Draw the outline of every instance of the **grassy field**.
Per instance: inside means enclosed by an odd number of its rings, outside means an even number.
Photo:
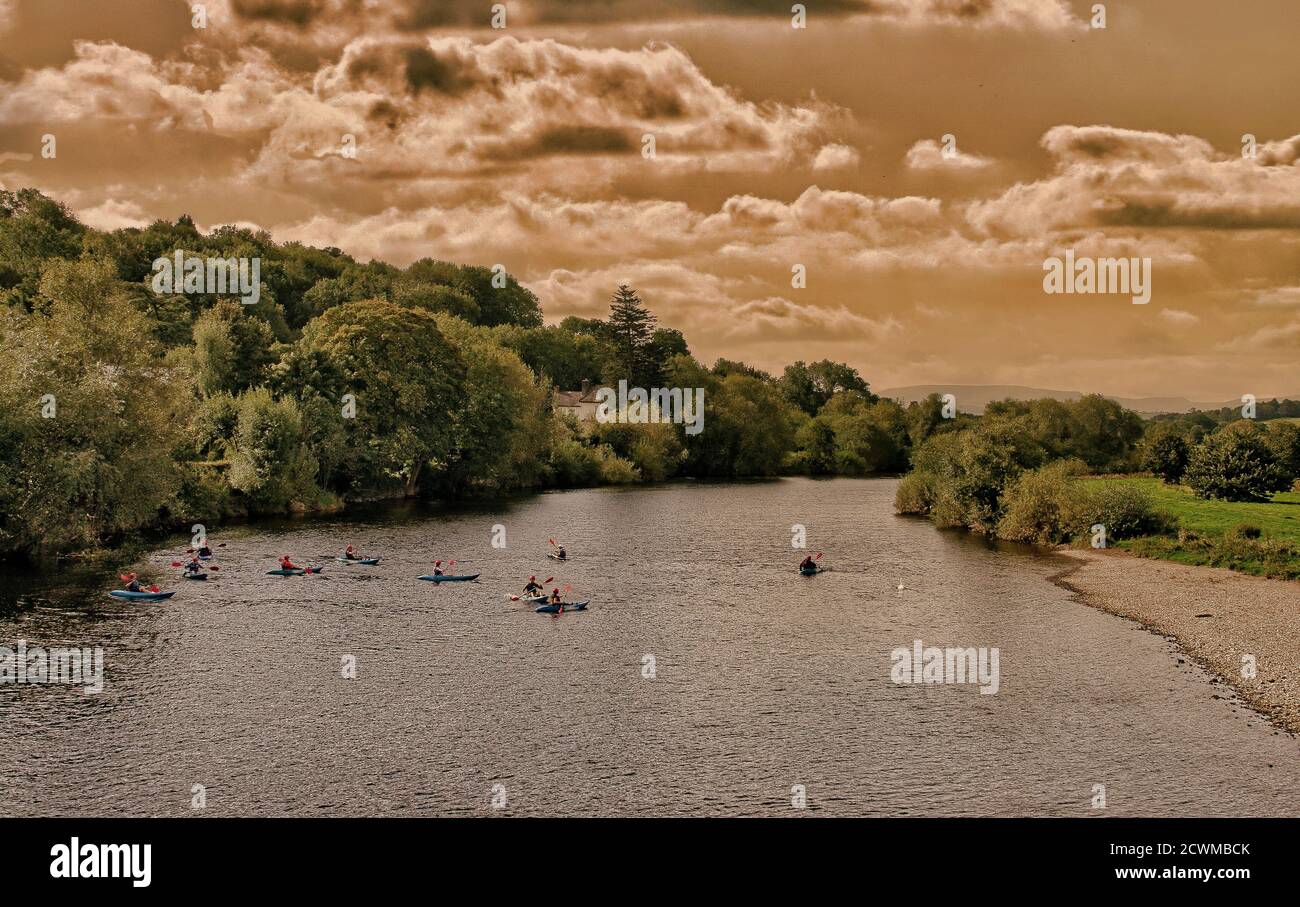
[[[1300,543],[1300,493],[1292,492],[1277,494],[1269,503],[1226,502],[1198,498],[1185,488],[1167,485],[1155,477],[1101,477],[1087,480],[1092,482],[1133,485],[1141,487],[1153,497],[1159,507],[1175,515],[1183,527],[1202,535],[1220,536],[1241,523],[1257,526],[1277,539]]]
[[[1263,576],[1290,579],[1300,578],[1300,492],[1276,494],[1270,502],[1242,503],[1200,499],[1184,488],[1167,485],[1154,477],[1114,476],[1085,479],[1090,482],[1133,485],[1148,491],[1159,508],[1174,515],[1182,528],[1195,534],[1196,538],[1183,541],[1171,538],[1153,537],[1120,542],[1119,546],[1143,556],[1158,557],[1189,564],[1219,566]],[[1258,527],[1264,534],[1260,540],[1238,538],[1231,530],[1244,525]]]

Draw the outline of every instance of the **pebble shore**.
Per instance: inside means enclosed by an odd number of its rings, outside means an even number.
[[[1173,638],[1185,652],[1234,689],[1244,701],[1292,733],[1300,733],[1300,583],[1265,579],[1226,570],[1131,556],[1122,551],[1060,549],[1060,553],[1080,563],[1056,576],[1056,581],[1091,606],[1135,621],[1148,629]],[[1255,677],[1244,666],[1244,656],[1254,656]]]

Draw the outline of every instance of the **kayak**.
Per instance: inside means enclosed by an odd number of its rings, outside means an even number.
[[[174,595],[175,591],[161,592],[138,592],[127,590],[112,590],[108,594],[113,597],[120,599],[129,600],[156,601],[168,599]]]
[[[543,595],[533,596],[526,596],[521,598],[522,601],[535,604],[543,603],[549,598],[544,593]]]
[[[429,581],[437,583],[446,582],[469,581],[477,579],[481,573],[473,573],[475,574],[457,575],[449,575],[445,574],[439,575],[424,575],[417,577],[421,580]]]
[[[374,558],[354,559],[342,557],[336,557],[337,561],[342,564],[355,565],[362,565],[373,566],[379,564],[380,558]]]
[[[567,561],[568,557],[560,557],[559,555],[552,553],[548,553],[547,556],[548,558],[559,561]]]
[[[822,567],[817,567],[811,570],[800,568],[799,572],[805,576],[811,576],[826,570]]]
[[[313,567],[311,568],[299,568],[285,569],[283,568],[267,571],[267,575],[292,576],[303,575],[309,572],[313,574],[323,573],[324,567]]]
[[[209,573],[186,573],[182,575],[182,579],[203,581],[207,580]]]
[[[544,605],[535,609],[535,613],[558,613],[562,609],[565,611],[580,611],[585,610],[590,602],[587,601],[573,603],[551,604]]]
[[[206,561],[212,559],[213,555],[209,554],[210,555],[203,555],[201,554],[197,556],[201,560]]]

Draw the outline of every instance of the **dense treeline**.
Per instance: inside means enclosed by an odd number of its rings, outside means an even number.
[[[913,470],[900,483],[895,504],[900,512],[925,515],[941,526],[964,528],[1010,540],[1054,544],[1090,538],[1096,525],[1104,526],[1108,541],[1171,533],[1177,528],[1172,517],[1156,509],[1150,496],[1134,485],[1082,482],[1081,476],[1147,470],[1171,484],[1183,484],[1201,498],[1231,501],[1266,501],[1276,492],[1288,490],[1300,475],[1300,426],[1283,420],[1263,424],[1245,418],[1220,424],[1200,413],[1147,422],[1104,397],[1094,395],[1069,403],[1049,399],[991,403],[983,416],[924,442],[913,452]]]
[[[103,233],[80,224],[62,205],[31,189],[0,195],[0,554],[89,548],[144,527],[217,522],[235,515],[340,506],[347,501],[411,495],[451,497],[535,488],[661,480],[676,476],[862,475],[906,469],[913,445],[961,424],[941,418],[938,398],[904,408],[876,396],[854,369],[834,362],[793,363],[778,377],[727,359],[708,368],[692,357],[682,333],[660,325],[630,287],[616,288],[607,320],[569,318],[548,327],[535,295],[501,270],[422,259],[405,268],[356,261],[339,250],[276,242],[267,233],[227,226],[202,234],[189,218]],[[552,388],[576,388],[583,379],[640,386],[705,387],[704,431],[690,436],[680,424],[579,424],[552,411]],[[230,293],[158,293],[152,288],[153,262],[179,252],[192,257],[259,260],[260,284],[255,304],[243,304]]]

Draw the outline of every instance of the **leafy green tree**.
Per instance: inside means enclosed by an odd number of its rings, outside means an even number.
[[[1232,501],[1266,501],[1276,492],[1290,488],[1291,480],[1267,443],[1262,429],[1252,422],[1243,421],[1229,424],[1192,449],[1184,479],[1199,497]]]
[[[195,374],[200,389],[206,394],[224,392],[237,393],[261,384],[266,380],[267,370],[276,358],[272,350],[275,340],[270,328],[264,320],[246,314],[241,303],[222,299],[198,317],[193,328]]]
[[[810,364],[798,361],[786,367],[780,384],[788,400],[811,416],[815,416],[834,394],[845,391],[857,391],[872,401],[876,399],[856,370],[845,364],[823,360]]]
[[[1270,422],[1268,426],[1266,441],[1283,475],[1293,483],[1300,477],[1300,425],[1286,422]]]
[[[1181,435],[1171,432],[1166,432],[1157,437],[1146,446],[1142,463],[1143,467],[1169,484],[1179,484],[1188,466],[1190,451],[1188,443]]]
[[[541,453],[545,430],[540,418],[548,398],[548,389],[542,387],[517,355],[494,342],[492,333],[450,315],[439,315],[438,326],[466,364],[463,400],[454,413],[454,442],[446,456],[446,465],[436,478],[436,489],[449,496],[461,496],[477,488],[495,490],[526,487],[538,479],[535,467]]]
[[[50,258],[73,259],[79,257],[86,228],[80,224],[64,205],[48,198],[35,189],[27,188],[14,191],[0,190],[0,300],[29,310],[36,302],[43,268]]]
[[[404,493],[412,496],[425,469],[442,469],[455,446],[455,413],[464,402],[465,363],[439,329],[436,315],[421,310],[404,308],[380,299],[345,304],[328,310],[308,325],[303,334],[304,347],[321,351],[341,375],[348,392],[356,396],[356,418],[346,420],[348,456],[344,467],[354,488],[380,488],[398,482]]]
[[[478,309],[476,323],[485,326],[512,324],[530,327],[542,325],[541,310],[535,295],[509,274],[484,267],[462,266],[430,259],[421,259],[410,266],[406,272],[409,277],[426,282],[441,284],[464,291],[472,298]]]
[[[571,390],[579,388],[583,379],[595,380],[600,377],[604,363],[612,357],[612,349],[605,340],[591,334],[570,332],[563,327],[536,327],[528,328],[506,324],[493,329],[497,342],[516,353],[539,378],[547,379],[562,390]]]
[[[94,545],[153,522],[177,489],[178,471],[170,453],[180,444],[181,412],[185,404],[185,384],[156,356],[146,319],[116,291],[117,279],[112,262],[49,260],[39,285],[34,314],[10,309],[0,330],[0,549],[28,553],[40,550],[62,551]]]
[[[275,399],[268,389],[260,387],[248,391],[239,397],[237,423],[231,443],[230,458],[230,484],[248,498],[254,510],[279,511],[296,501],[313,500],[317,491],[314,482],[317,465],[305,442],[301,417],[295,402],[291,398]]]

